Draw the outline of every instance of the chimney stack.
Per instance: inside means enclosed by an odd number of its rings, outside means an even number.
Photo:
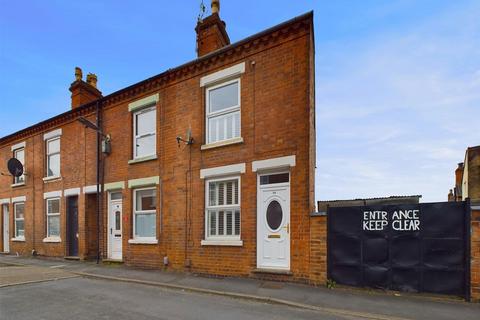
[[[464,167],[464,163],[462,161],[460,164],[459,162],[457,168],[455,171],[455,186],[454,191],[455,201],[462,201],[462,184]]]
[[[102,93],[97,89],[97,75],[90,73],[87,75],[86,82],[82,80],[83,74],[81,68],[77,67],[75,69],[75,81],[71,85],[69,89],[72,92],[71,97],[72,101],[71,104],[72,110],[80,106],[90,102],[98,99],[102,97]]]
[[[199,20],[195,29],[197,33],[197,51],[198,57],[200,57],[219,49],[230,44],[230,40],[226,31],[226,26],[225,22],[221,20],[219,16],[220,8],[220,0],[211,0],[211,15],[202,20]]]

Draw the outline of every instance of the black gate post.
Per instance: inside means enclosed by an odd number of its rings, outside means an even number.
[[[465,205],[466,206],[464,211],[465,217],[464,222],[465,220],[465,238],[464,236],[465,242],[465,297],[466,301],[471,302],[471,292],[470,287],[471,281],[470,277],[471,261],[471,251],[470,247],[471,243],[471,205],[470,198],[466,198]]]

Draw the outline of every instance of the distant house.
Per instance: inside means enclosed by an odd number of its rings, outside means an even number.
[[[480,146],[467,148],[465,153],[464,162],[458,164],[458,166],[455,171],[455,187],[449,191],[448,201],[463,201],[469,197],[473,205],[480,206]]]

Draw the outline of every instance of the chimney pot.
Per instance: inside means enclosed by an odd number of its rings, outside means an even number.
[[[83,77],[82,69],[78,67],[75,67],[75,81],[81,81]]]
[[[220,10],[220,0],[212,0],[211,3],[211,10],[212,14],[216,13],[218,14]]]
[[[89,73],[86,80],[87,84],[91,85],[92,86],[95,88],[97,88],[97,79],[98,81],[96,74],[90,73]]]

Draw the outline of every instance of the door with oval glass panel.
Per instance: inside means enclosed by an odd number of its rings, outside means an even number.
[[[290,185],[289,181],[290,177],[289,171],[280,173],[259,174],[258,178],[257,199],[257,267],[261,269],[267,269],[290,270]]]
[[[109,227],[108,232],[108,258],[114,260],[122,260],[122,192],[110,192],[109,211],[109,219],[108,223]]]

